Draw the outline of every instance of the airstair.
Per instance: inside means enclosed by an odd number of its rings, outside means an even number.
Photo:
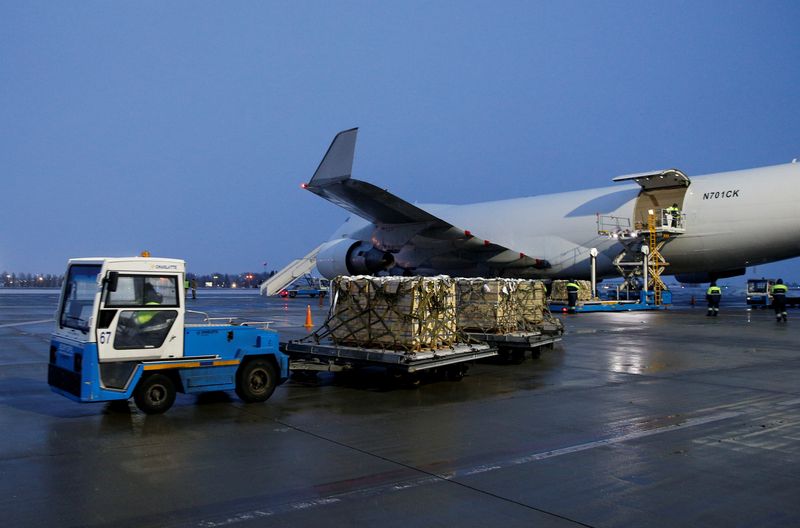
[[[322,244],[300,259],[294,260],[281,270],[261,284],[260,289],[261,295],[271,296],[276,294],[293,282],[297,279],[304,276],[309,273],[315,268],[317,255],[324,244]]]

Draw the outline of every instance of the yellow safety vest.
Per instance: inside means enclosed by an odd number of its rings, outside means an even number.
[[[788,287],[784,284],[776,284],[772,286],[772,293],[775,294],[784,294],[788,291]]]
[[[135,315],[137,324],[141,326],[146,324],[150,322],[155,315],[158,314],[158,311],[149,310],[145,311],[140,311]],[[145,304],[149,306],[152,305],[158,305],[161,303],[151,301]]]
[[[717,295],[721,294],[721,290],[720,287],[716,286],[712,286],[708,288],[707,293],[709,295]]]

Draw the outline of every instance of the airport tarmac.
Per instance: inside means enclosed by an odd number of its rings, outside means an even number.
[[[436,382],[409,389],[388,384],[379,370],[348,376],[320,375],[316,381],[288,380],[265,404],[244,404],[228,393],[200,397],[179,395],[175,406],[164,415],[151,416],[102,404],[80,404],[52,393],[45,382],[48,344],[58,293],[0,291],[0,517],[6,526],[172,527],[335,526],[469,526],[621,527],[730,526],[800,526],[800,312],[791,311],[788,325],[775,324],[771,311],[747,311],[742,303],[724,301],[719,318],[707,318],[703,307],[690,308],[685,294],[671,311],[565,315],[567,334],[555,348],[519,365],[477,364],[461,382]],[[283,339],[302,336],[306,305],[312,305],[315,323],[321,323],[325,309],[312,299],[263,299],[253,292],[201,292],[188,307],[218,315],[272,320]]]

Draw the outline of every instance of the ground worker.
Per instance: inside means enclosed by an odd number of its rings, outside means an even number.
[[[771,289],[771,293],[773,298],[773,308],[778,322],[787,322],[786,299],[786,295],[788,288],[779,277]]]
[[[708,307],[707,316],[717,316],[719,312],[719,306],[721,299],[721,288],[716,285],[716,281],[712,281],[707,291],[706,295],[706,299],[708,303]]]
[[[566,286],[568,302],[568,313],[576,313],[576,307],[578,295],[579,287],[577,283],[573,280],[569,280]]]
[[[149,306],[155,306],[160,305],[163,298],[148,281],[144,285],[144,295],[143,297],[144,305]],[[136,312],[136,323],[141,327],[146,327],[159,312],[152,310],[146,310]]]
[[[115,346],[132,347],[140,348],[149,346],[156,347],[160,346],[166,334],[166,330],[160,331],[163,321],[168,312],[146,309],[131,312],[130,326],[115,342]],[[142,304],[149,307],[161,305],[163,297],[156,291],[152,284],[147,281],[144,285]]]
[[[196,299],[197,283],[196,278],[191,278],[191,283],[192,299]]]
[[[666,212],[668,216],[669,224],[671,227],[676,228],[678,227],[678,221],[680,217],[680,210],[677,203],[673,203],[672,206],[667,208]]]

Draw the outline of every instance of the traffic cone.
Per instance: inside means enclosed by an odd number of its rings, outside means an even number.
[[[311,310],[310,305],[307,305],[306,317],[304,326],[307,328],[310,328],[314,326],[312,320]]]

